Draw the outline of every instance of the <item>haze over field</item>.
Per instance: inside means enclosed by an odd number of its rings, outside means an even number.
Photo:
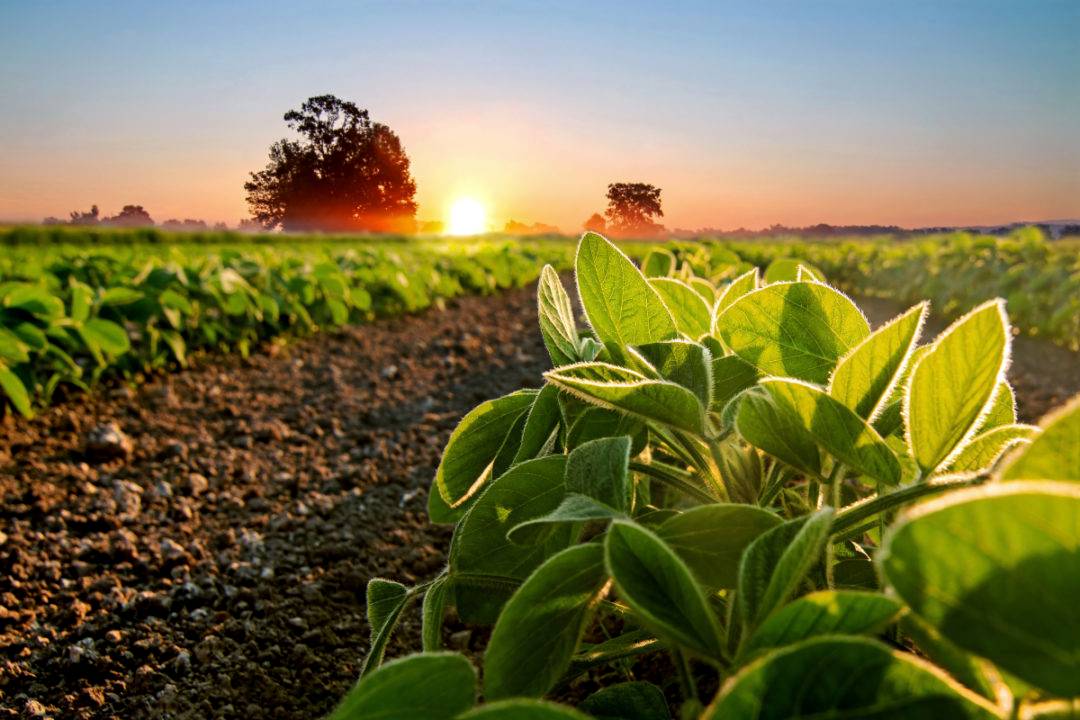
[[[142,203],[156,218],[191,217],[234,222],[248,214],[242,186],[250,171],[263,168],[269,144],[285,134],[281,115],[313,94],[332,93],[353,100],[398,133],[411,160],[420,220],[447,220],[461,197],[482,202],[495,228],[510,220],[550,223],[573,233],[593,211],[602,210],[609,181],[645,181],[662,188],[667,228],[832,224],[963,225],[1080,217],[1080,55],[1080,3],[984,1],[942,3],[680,3],[675,7],[620,3],[321,3],[193,3],[175,7],[130,2],[5,4],[0,14],[3,162],[0,166],[0,219],[37,221],[97,203],[111,213],[128,203]]]

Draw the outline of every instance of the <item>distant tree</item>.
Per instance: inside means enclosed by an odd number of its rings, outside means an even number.
[[[212,229],[217,232],[225,232],[229,230],[228,225],[224,222],[219,222],[215,222]]]
[[[585,230],[600,233],[604,233],[606,230],[606,222],[603,216],[599,213],[593,213],[585,222],[583,226]]]
[[[112,217],[107,218],[102,221],[105,224],[122,227],[143,227],[155,225],[148,212],[140,205],[125,205],[117,215]]]
[[[255,219],[251,218],[244,218],[239,221],[237,228],[240,232],[260,232],[266,230],[262,223]]]
[[[70,224],[83,226],[88,225],[97,225],[100,221],[100,214],[98,206],[95,203],[88,212],[71,211],[70,215]]]
[[[661,205],[661,189],[647,183],[610,183],[607,191],[608,207],[605,214],[607,219],[607,230],[612,234],[627,237],[644,237],[656,235],[663,231],[663,226],[655,222],[652,218],[664,216]]]
[[[410,173],[410,163],[399,138],[388,126],[371,121],[368,111],[332,95],[311,97],[297,110],[292,110],[283,115],[287,125],[301,136],[300,140],[283,139],[271,145],[267,167],[251,174],[251,180],[244,185],[253,217],[266,229],[279,227],[291,231],[307,230],[409,232],[415,229],[415,183]]]

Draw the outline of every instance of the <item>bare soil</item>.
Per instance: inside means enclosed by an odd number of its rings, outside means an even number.
[[[410,583],[435,576],[444,564],[450,529],[427,524],[427,488],[448,435],[462,415],[484,399],[538,383],[548,361],[536,325],[534,288],[486,299],[466,298],[419,317],[401,318],[274,348],[244,360],[220,358],[134,390],[120,388],[52,409],[30,423],[7,418],[0,444],[0,717],[109,718],[310,718],[324,715],[354,682],[368,645],[363,592],[368,579],[379,575]],[[1077,355],[1020,337],[1011,374],[1019,390],[1021,416],[1030,421],[1080,389]],[[104,460],[110,446],[87,448],[87,435],[110,422],[131,439],[129,453]],[[450,647],[474,653],[484,637],[450,619],[445,636]],[[390,656],[418,647],[419,613],[406,612]],[[901,308],[868,299],[865,304],[875,324],[894,316]]]

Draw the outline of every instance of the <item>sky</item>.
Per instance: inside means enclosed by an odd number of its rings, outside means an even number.
[[[456,197],[474,197],[486,206],[492,221],[544,222],[574,233],[591,213],[604,210],[607,183],[638,180],[660,186],[668,228],[833,224],[965,225],[1080,217],[1080,1],[997,0],[753,2],[485,2],[37,2],[2,1],[0,13],[0,219],[34,221],[97,204],[110,215],[126,204],[143,204],[156,220],[191,217],[234,224],[248,215],[242,186],[249,172],[265,166],[270,143],[289,134],[281,116],[311,96],[330,92],[355,102],[398,133],[412,161],[420,219],[441,220]]]

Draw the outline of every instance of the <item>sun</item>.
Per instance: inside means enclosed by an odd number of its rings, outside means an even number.
[[[450,208],[446,231],[452,235],[472,235],[484,233],[487,229],[487,214],[486,209],[482,203],[470,197],[462,197],[455,200]]]

